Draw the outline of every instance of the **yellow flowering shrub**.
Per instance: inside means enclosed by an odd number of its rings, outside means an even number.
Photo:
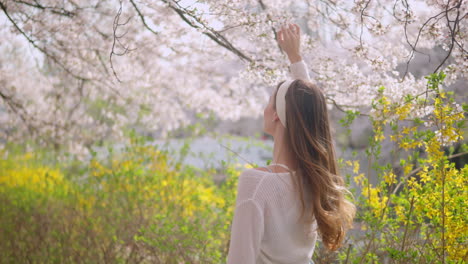
[[[63,188],[66,183],[60,171],[56,169],[52,169],[44,167],[32,168],[19,167],[19,168],[7,170],[3,171],[0,177],[0,185],[4,188],[15,188],[15,187],[28,189],[28,191],[43,193],[47,193],[51,192],[56,189],[57,185]]]
[[[120,153],[111,152],[107,159],[98,159],[95,155],[88,164],[83,164],[79,169],[85,175],[71,175],[65,177],[67,170],[65,164],[63,170],[48,165],[30,166],[41,162],[32,158],[24,160],[27,155],[9,155],[9,162],[0,163],[0,205],[0,232],[15,243],[0,242],[0,258],[8,262],[25,262],[28,257],[40,262],[75,263],[79,258],[79,262],[100,263],[138,262],[151,263],[219,263],[226,259],[238,177],[240,173],[239,168],[227,164],[223,171],[195,169],[172,161],[166,153],[158,150],[151,146],[145,146],[134,140],[131,146]],[[49,196],[41,202],[37,203],[31,199],[23,200],[22,196],[40,192],[49,194],[52,189],[67,190],[63,196]],[[218,173],[223,173],[226,177],[221,183],[215,184],[212,177]],[[21,199],[22,204],[31,204],[31,210],[26,211],[17,206]],[[12,190],[19,186],[23,186],[21,195],[12,195]],[[14,166],[20,160],[26,161],[19,166]],[[26,245],[20,241],[29,241]],[[25,232],[18,232],[19,228]]]
[[[362,243],[362,247],[349,247],[339,253],[339,258],[351,260],[356,263],[464,263],[468,257],[468,168],[467,164],[458,168],[450,158],[449,146],[463,141],[467,106],[460,108],[453,99],[451,93],[442,90],[440,86],[445,76],[442,72],[428,77],[428,92],[433,95],[426,100],[408,95],[403,102],[392,103],[383,95],[384,87],[380,88],[380,98],[373,103],[373,114],[370,118],[373,125],[374,135],[369,138],[370,146],[365,150],[370,168],[367,173],[362,173],[354,161],[344,161],[343,165],[348,167],[354,182],[361,191],[356,200],[359,209],[356,220],[365,232],[365,236],[350,237],[351,243]],[[392,129],[387,138],[394,144],[392,149],[385,149],[397,162],[383,164],[380,158],[382,150],[382,141],[386,139],[384,132],[387,126]],[[432,106],[434,111],[422,118],[415,117],[412,113],[423,111],[428,106]],[[377,179],[370,179],[370,169],[377,175]],[[347,125],[351,124],[348,120],[340,123]],[[357,115],[348,115],[351,120]]]
[[[66,195],[69,190],[68,182],[64,177],[61,171],[57,168],[34,163],[34,153],[28,152],[18,156],[0,159],[0,191],[12,190],[16,190],[17,192],[24,193],[47,196],[54,195]],[[5,157],[6,154],[5,150],[0,150],[0,156]]]

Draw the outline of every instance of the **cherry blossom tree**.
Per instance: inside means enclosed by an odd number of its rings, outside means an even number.
[[[466,42],[468,4],[461,0],[358,0],[354,1],[336,0],[283,1],[223,0],[190,1],[104,0],[0,0],[0,31],[3,37],[0,60],[0,136],[8,141],[20,141],[26,138],[36,139],[43,144],[66,148],[76,153],[82,153],[94,142],[104,139],[123,140],[122,129],[130,126],[141,125],[150,130],[166,132],[188,124],[189,117],[195,113],[215,113],[219,118],[235,120],[243,116],[260,116],[274,85],[287,77],[287,61],[275,41],[277,28],[287,21],[298,22],[304,33],[302,47],[304,56],[315,81],[325,90],[331,106],[344,110],[368,106],[377,95],[380,87],[385,87],[384,95],[396,103],[406,94],[416,95],[425,93],[430,96],[425,79],[410,73],[409,68],[415,55],[421,54],[434,61],[428,54],[431,49],[440,48],[443,55],[432,72],[443,70],[448,74],[448,84],[467,77],[468,57]],[[413,115],[423,115],[432,108],[427,106]],[[403,71],[396,71],[399,65],[404,65]]]

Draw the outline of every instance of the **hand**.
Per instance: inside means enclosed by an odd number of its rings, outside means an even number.
[[[286,54],[290,60],[291,64],[302,60],[300,53],[300,27],[296,24],[290,24],[284,27],[283,27],[278,31],[277,38],[278,43],[281,48]]]

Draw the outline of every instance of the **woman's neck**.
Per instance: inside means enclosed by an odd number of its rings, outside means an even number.
[[[294,158],[293,157],[291,150],[286,145],[284,138],[281,136],[274,138],[273,156],[273,160],[272,163],[276,163],[283,164],[290,168],[292,170],[296,170],[296,162]]]

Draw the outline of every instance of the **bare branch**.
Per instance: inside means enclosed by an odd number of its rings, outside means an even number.
[[[417,50],[417,45],[420,39],[423,30],[432,20],[436,20],[435,23],[437,23],[441,18],[446,18],[447,23],[447,27],[450,32],[450,46],[448,52],[440,64],[435,68],[434,73],[438,71],[445,63],[451,55],[455,44],[457,44],[464,53],[466,53],[466,50],[459,43],[456,38],[456,37],[459,32],[459,23],[466,15],[460,18],[460,10],[463,0],[460,0],[456,6],[450,7],[450,0],[447,4],[445,10],[427,19],[422,25],[419,29],[416,39],[413,44],[408,38],[407,30],[408,22],[408,18],[409,17],[405,16],[405,23],[404,27],[405,37],[407,43],[411,48],[410,57],[406,63],[406,68],[401,81],[403,81],[407,75],[409,71],[409,65],[414,56],[415,52],[423,54],[429,56],[429,55],[424,53]],[[456,9],[457,13],[455,20],[451,21],[449,18],[449,13]],[[408,11],[409,6],[406,0],[404,2]],[[395,1],[394,10],[397,3],[399,1]],[[451,24],[451,23],[453,23],[453,28]],[[399,19],[394,15],[395,18]]]
[[[371,1],[372,0],[368,0],[370,1],[367,1],[365,5],[361,11],[360,21],[361,21],[360,34],[359,38],[361,48],[362,46],[362,38],[363,32],[364,20],[365,15],[366,17],[365,13],[365,10],[369,5]]]
[[[28,118],[25,112],[24,108],[20,103],[15,101],[13,97],[5,94],[0,91],[0,96],[12,112],[20,118],[21,120],[26,126],[31,136],[34,134],[35,128],[28,122]]]
[[[457,6],[456,5],[457,13],[456,17],[453,23],[453,27],[451,26],[451,22],[449,18],[449,14],[448,7],[449,9],[449,5],[448,3],[446,9],[445,13],[445,17],[447,21],[447,26],[450,32],[451,41],[449,50],[446,56],[434,71],[434,73],[438,71],[445,63],[450,56],[452,52],[453,48],[455,44],[455,38],[459,31],[460,13],[460,8],[463,1],[464,0],[460,0]]]
[[[253,59],[244,54],[243,52],[238,49],[220,33],[212,28],[206,25],[198,18],[187,10],[181,6],[175,1],[173,5],[169,0],[161,0],[165,3],[181,17],[183,21],[187,23],[190,26],[197,29],[204,29],[203,34],[207,36],[221,46],[225,48],[233,53],[242,59],[253,63]],[[193,23],[190,19],[194,19]],[[199,25],[195,24],[194,22],[198,23]]]
[[[63,8],[59,8],[52,6],[45,6],[36,1],[33,2],[35,3],[32,3],[20,0],[14,0],[12,1],[19,4],[23,4],[25,5],[43,10],[48,10],[52,13],[58,15],[69,17],[72,17],[76,15],[76,13],[72,11],[67,10]]]
[[[139,17],[140,17],[140,19],[145,27],[151,32],[156,35],[159,34],[156,32],[147,24],[144,16],[139,9],[136,4],[133,0],[130,0],[131,3],[137,12]]]
[[[28,35],[24,32],[16,22],[10,15],[7,10],[7,9],[6,5],[2,2],[0,2],[0,9],[3,11],[7,18],[20,33],[20,34],[24,36],[31,45],[40,51],[58,65],[67,73],[74,77],[75,78],[83,80],[89,80],[89,79],[82,76],[76,74],[71,71],[53,55],[48,52],[45,48],[41,47]]]
[[[118,81],[121,82],[121,81],[116,72],[112,61],[113,55],[120,56],[122,56],[135,49],[131,49],[120,42],[120,39],[124,37],[125,36],[127,32],[124,33],[120,35],[117,35],[117,31],[119,26],[123,26],[125,25],[130,21],[131,17],[128,18],[124,23],[120,23],[120,17],[122,13],[122,1],[120,0],[119,3],[119,9],[114,19],[113,26],[113,43],[111,49],[110,55],[109,56],[110,66],[113,73],[113,74]],[[116,44],[123,48],[123,52],[116,52]]]

